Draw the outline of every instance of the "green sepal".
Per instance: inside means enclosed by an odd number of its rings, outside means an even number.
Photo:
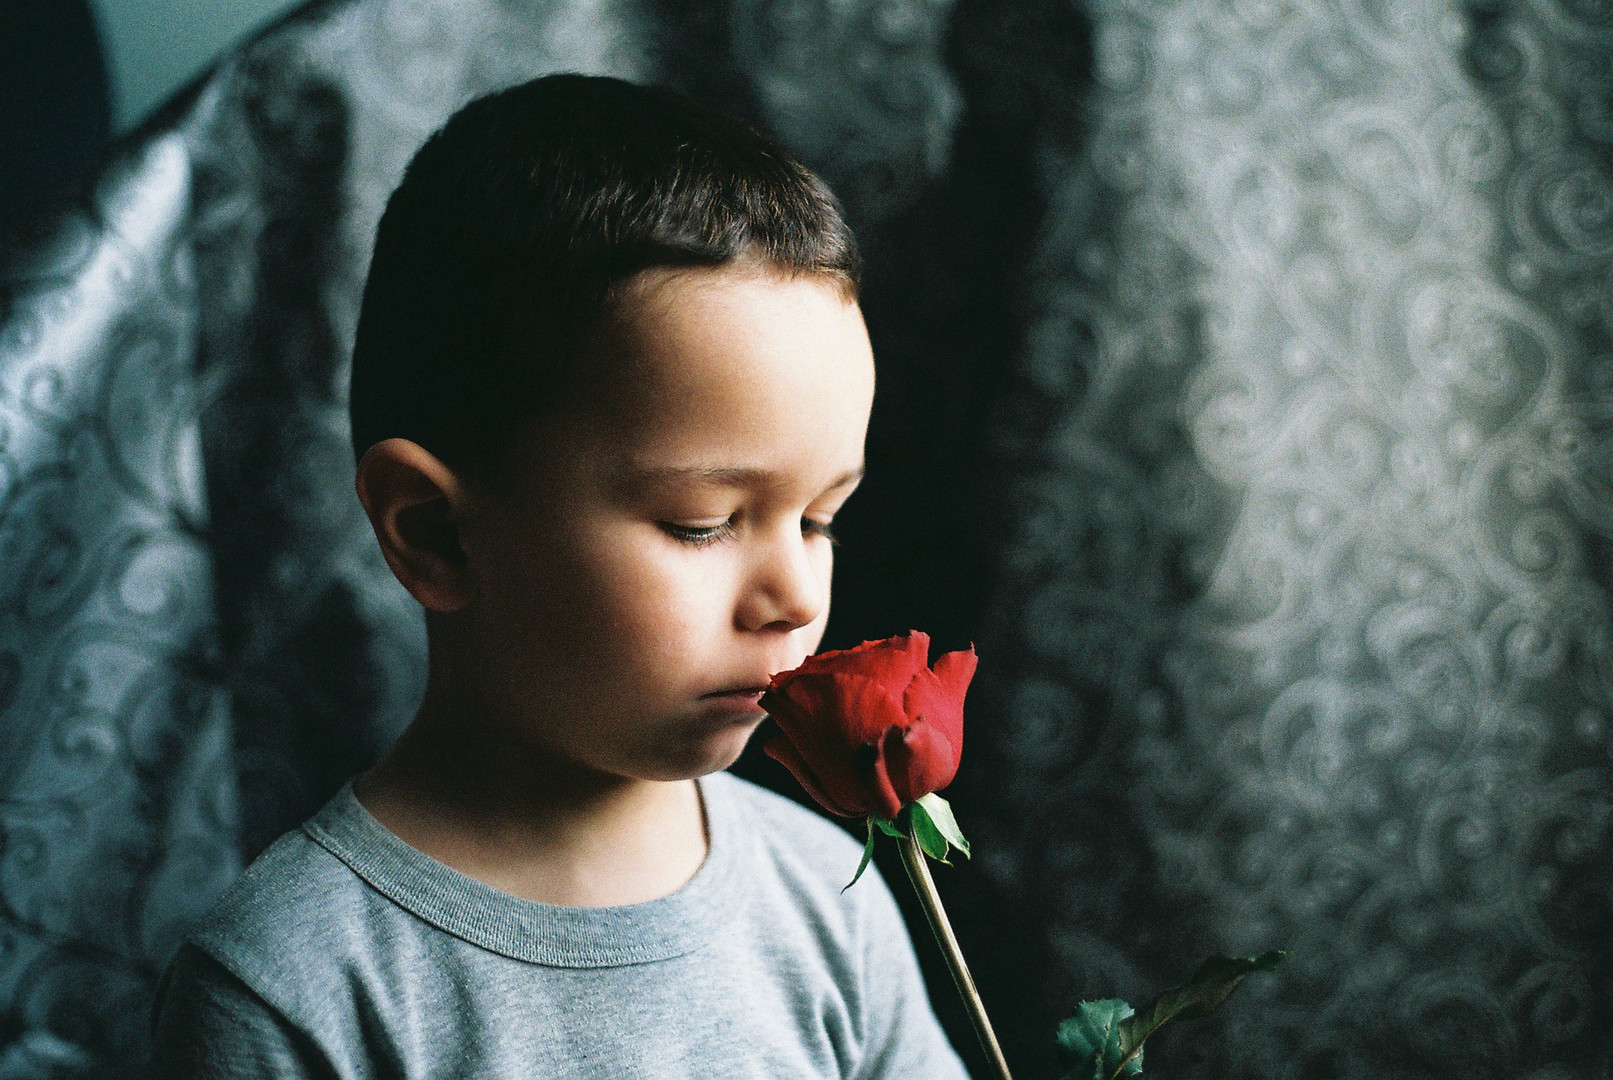
[[[909,819],[914,839],[923,853],[936,861],[946,865],[951,865],[947,857],[949,850],[948,843],[923,807],[915,803],[909,807]]]
[[[866,819],[867,829],[867,838],[859,865],[852,879],[841,889],[842,894],[858,881],[868,867],[872,858],[875,843],[878,832],[875,827],[875,818],[871,815]]]
[[[1207,959],[1187,983],[1163,991],[1144,1009],[1125,1019],[1120,1028],[1123,1055],[1121,1063],[1140,1062],[1143,1043],[1165,1023],[1174,1019],[1188,1019],[1206,1016],[1227,999],[1247,975],[1257,972],[1270,972],[1288,956],[1287,951],[1271,950],[1252,957],[1234,957],[1217,956]]]
[[[1140,1050],[1128,1060],[1122,1034],[1124,1024],[1133,1014],[1133,1008],[1122,999],[1106,999],[1079,1003],[1076,1013],[1062,1022],[1057,1031],[1059,1055],[1066,1070],[1060,1080],[1107,1080],[1116,1075],[1138,1075],[1142,1067]]]
[[[920,798],[914,805],[915,818],[920,816],[918,812],[920,808],[930,824],[948,844],[960,851],[965,858],[971,857],[970,844],[961,832],[949,803],[936,793],[932,792]],[[934,856],[944,862],[943,856]]]
[[[884,833],[892,838],[901,839],[906,835],[893,821],[875,816],[870,814],[870,820]]]

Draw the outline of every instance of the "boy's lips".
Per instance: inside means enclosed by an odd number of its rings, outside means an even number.
[[[702,695],[703,698],[712,699],[756,699],[769,688],[765,683],[760,685],[725,688]]]
[[[725,712],[733,712],[758,719],[764,714],[758,702],[761,695],[768,688],[764,685],[752,685],[726,688],[703,694],[700,699]]]

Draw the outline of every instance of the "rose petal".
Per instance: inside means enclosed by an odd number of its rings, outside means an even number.
[[[793,672],[774,676],[774,684],[787,675],[831,672],[839,674],[853,673],[875,679],[898,692],[909,682],[915,673],[928,665],[929,638],[924,632],[910,631],[906,634],[875,641],[866,641],[851,649],[825,652],[809,657]]]
[[[889,727],[906,727],[907,714],[902,705],[901,688],[859,673],[825,673],[800,674],[764,693],[760,700],[761,707],[774,715],[799,748],[806,750],[805,741],[815,741],[832,732],[842,747],[876,745]],[[796,737],[794,728],[787,726],[796,723],[807,724],[816,729],[806,740]]]
[[[764,752],[785,766],[812,798],[831,813],[844,817],[860,817],[867,813],[866,805],[847,806],[836,801],[818,780],[809,765],[786,737],[776,734],[763,745]]]
[[[919,672],[905,690],[903,697],[904,710],[910,718],[923,720],[945,738],[951,749],[951,768],[954,774],[961,758],[963,743],[963,704],[967,688],[976,669],[977,660],[972,647],[966,651],[949,652],[938,659],[933,672],[928,670]]]
[[[877,749],[887,729],[903,727],[907,720],[896,697],[884,686],[861,675],[806,674],[794,677],[763,695],[759,704],[771,714],[778,728],[810,770],[826,808],[854,808],[856,813],[865,813],[875,799],[884,797],[876,778]]]
[[[950,783],[957,771],[957,761],[950,744],[943,734],[921,719],[904,731],[891,731],[883,742],[882,756],[893,790],[901,803],[910,803]]]
[[[873,747],[872,764],[869,788],[869,810],[888,820],[894,820],[902,809],[903,801],[895,789],[889,770],[889,763],[884,747],[893,738],[900,742],[901,730],[893,728],[888,731],[886,737],[879,746]]]

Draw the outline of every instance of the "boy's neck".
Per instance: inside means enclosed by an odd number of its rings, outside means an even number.
[[[666,896],[689,881],[705,859],[708,845],[703,806],[695,780],[660,782],[606,775],[536,754],[515,752],[500,740],[467,736],[481,726],[461,723],[424,708],[388,754],[354,785],[360,803],[390,831],[432,858],[491,887],[528,900],[568,906],[601,907],[638,903]]]

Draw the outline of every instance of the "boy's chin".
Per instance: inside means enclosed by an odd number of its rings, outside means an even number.
[[[682,759],[671,766],[661,779],[672,780],[693,779],[726,769],[736,762],[746,746],[751,735],[759,724],[760,720],[755,724],[745,725],[713,734],[687,747]]]

